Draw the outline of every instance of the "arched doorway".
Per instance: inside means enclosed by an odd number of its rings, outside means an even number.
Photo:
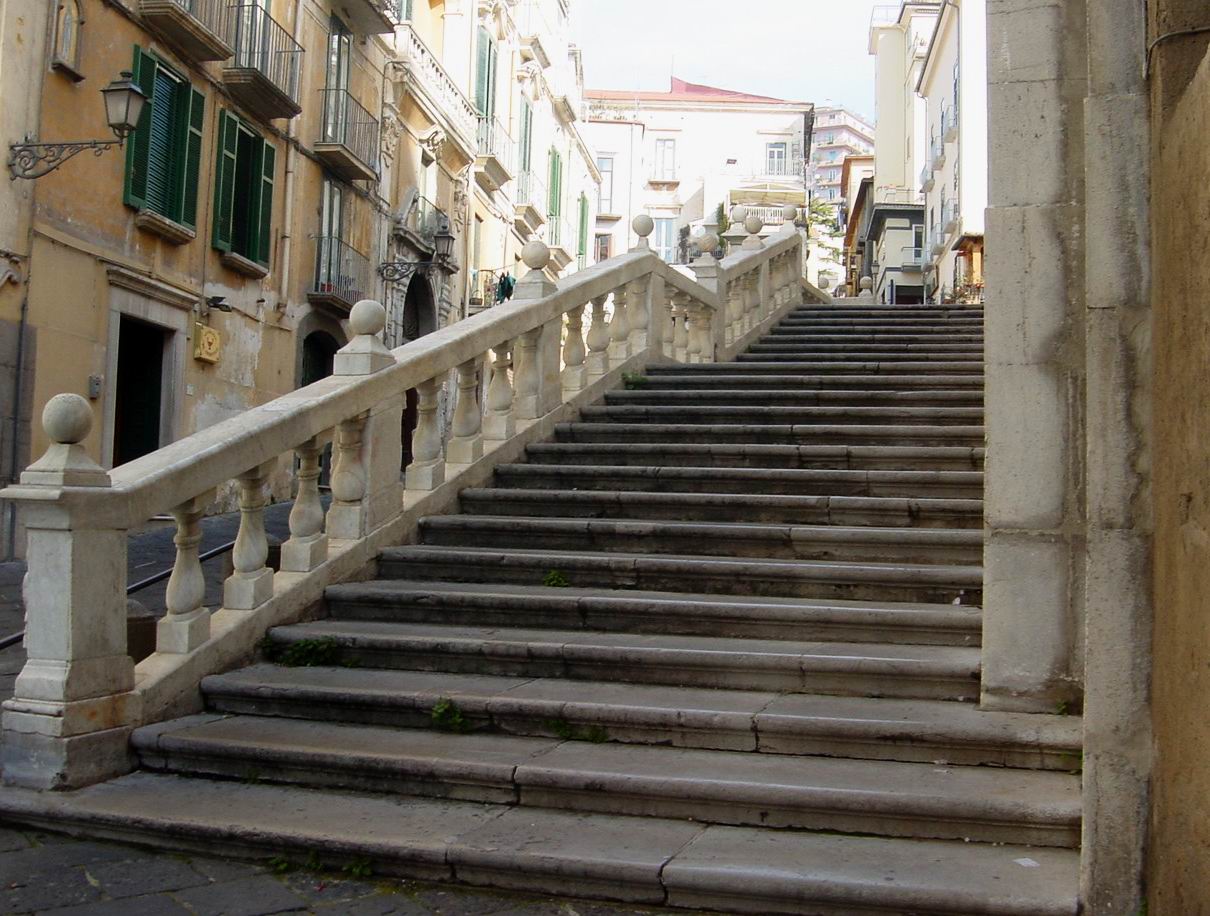
[[[302,387],[323,379],[332,374],[335,353],[340,349],[340,342],[325,330],[316,330],[307,335],[303,340],[299,374],[299,386]]]
[[[431,284],[426,274],[419,273],[412,275],[404,299],[399,334],[401,343],[406,343],[433,332],[436,328],[437,311]],[[412,461],[412,440],[418,417],[418,394],[414,388],[405,392],[405,402],[401,428],[402,448],[402,467],[406,468]]]

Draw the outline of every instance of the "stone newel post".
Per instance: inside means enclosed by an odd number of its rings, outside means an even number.
[[[107,473],[91,459],[81,444],[93,425],[91,409],[84,397],[62,393],[49,400],[42,414],[43,426],[52,443],[45,454],[22,474],[20,482],[0,494],[18,503],[27,527],[28,571],[24,587],[27,661],[16,681],[13,698],[4,704],[3,766],[5,782],[39,788],[71,788],[99,781],[129,770],[128,745],[133,664],[126,652],[126,531],[105,527],[101,501],[111,483]]]
[[[399,478],[402,460],[401,427],[405,392],[401,390],[377,404],[362,417],[350,418],[338,426],[333,474],[333,502],[327,516],[327,534],[333,539],[359,539],[398,515],[402,507],[402,485]],[[378,336],[385,326],[386,314],[383,306],[374,300],[361,300],[351,309],[349,322],[355,337],[335,355],[334,376],[365,376],[379,372],[395,364],[394,358]]]
[[[701,256],[689,265],[698,283],[715,293],[720,293],[720,272],[719,263],[713,254],[720,242],[719,237],[712,233],[704,233],[695,240]],[[724,335],[727,322],[726,317],[727,304],[724,300],[719,317],[712,318],[713,324],[708,328],[699,328],[700,331],[705,331],[703,343],[708,343],[709,352],[698,353],[698,361],[713,361],[715,351],[724,344]]]

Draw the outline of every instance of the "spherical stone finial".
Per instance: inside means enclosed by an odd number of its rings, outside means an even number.
[[[93,421],[93,413],[88,401],[82,396],[72,393],[62,393],[51,398],[45,406],[42,415],[43,428],[52,442],[60,444],[76,444],[82,442],[87,436],[91,429]]]
[[[782,214],[784,222],[790,223],[795,221],[798,216],[798,207],[792,204],[787,204],[782,207]]]
[[[383,305],[375,300],[364,299],[357,302],[350,311],[349,320],[350,326],[354,334],[360,336],[367,335],[374,336],[378,334],[384,329],[386,322],[386,311]]]
[[[748,211],[746,207],[742,205],[736,205],[731,209],[730,219],[732,223],[737,223],[742,224],[747,219]]]
[[[549,263],[551,256],[549,247],[537,238],[525,244],[522,250],[522,260],[531,270],[540,271],[545,269]]]
[[[860,280],[859,286],[862,291],[871,291],[873,287],[873,282],[871,276],[863,276]]]
[[[744,229],[751,235],[758,235],[764,227],[764,221],[758,216],[754,214],[746,217],[744,221]]]
[[[709,232],[705,232],[694,240],[700,252],[704,255],[711,254],[718,246],[719,240],[717,235]]]
[[[648,238],[654,230],[654,220],[649,214],[638,214],[632,222],[632,227],[638,236],[643,239]]]
[[[825,276],[820,276],[818,284],[818,288],[822,290],[827,290],[831,285],[831,281],[829,277]]]

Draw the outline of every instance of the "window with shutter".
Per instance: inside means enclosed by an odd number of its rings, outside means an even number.
[[[528,100],[523,95],[521,99],[520,122],[519,160],[519,167],[522,172],[529,172],[531,168],[532,152],[532,119],[533,115],[532,108]]]
[[[476,79],[476,107],[481,117],[492,118],[495,113],[495,96],[497,61],[497,50],[495,41],[486,28],[480,27],[478,31]]]
[[[212,243],[216,249],[241,255],[264,266],[269,265],[272,239],[272,213],[276,149],[229,111],[221,111],[219,118],[219,138],[216,168],[214,219]]]

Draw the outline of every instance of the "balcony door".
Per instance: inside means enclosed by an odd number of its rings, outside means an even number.
[[[785,175],[787,171],[787,144],[784,142],[766,143],[766,166],[765,175]]]
[[[317,246],[316,288],[318,292],[335,292],[345,287],[342,265],[342,257],[345,222],[345,195],[343,185],[326,178],[322,185],[321,222]]]
[[[324,142],[343,143],[346,135],[345,127],[348,114],[348,95],[352,38],[349,32],[338,18],[334,16],[330,19],[324,112]]]

